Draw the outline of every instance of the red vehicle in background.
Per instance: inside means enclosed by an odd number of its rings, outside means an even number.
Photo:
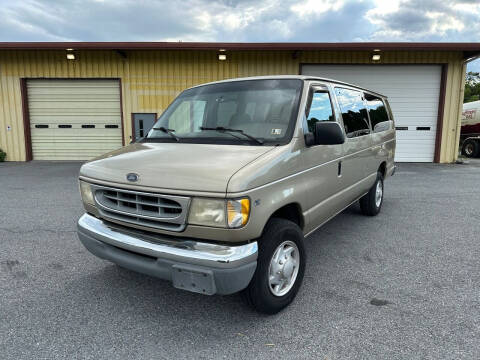
[[[460,142],[461,146],[462,154],[468,157],[480,157],[480,101],[476,101],[472,102],[466,103],[463,106],[461,129]]]

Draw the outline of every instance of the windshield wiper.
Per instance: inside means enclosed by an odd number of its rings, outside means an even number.
[[[174,134],[175,129],[170,129],[163,127],[159,127],[157,128],[153,128],[153,130],[159,130],[165,133],[166,133],[176,140],[177,142],[180,141],[180,138]]]
[[[220,132],[232,132],[239,133],[243,135],[253,141],[261,145],[263,145],[263,140],[254,137],[244,132],[243,130],[239,129],[235,129],[227,128],[219,126],[220,127],[200,127],[200,130],[212,130]]]

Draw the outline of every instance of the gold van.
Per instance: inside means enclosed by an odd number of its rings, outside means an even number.
[[[303,240],[330,219],[359,199],[362,212],[370,216],[379,214],[383,200],[383,181],[394,173],[395,131],[392,113],[386,97],[373,91],[333,80],[306,76],[270,76],[237,79],[206,84],[187,89],[174,100],[143,139],[84,164],[80,171],[80,189],[86,213],[78,220],[78,237],[89,251],[120,266],[170,281],[177,288],[204,294],[229,294],[241,291],[248,304],[260,312],[277,313],[293,300],[303,280],[306,259]]]

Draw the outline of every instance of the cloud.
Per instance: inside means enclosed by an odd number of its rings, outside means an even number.
[[[456,1],[450,0],[439,1],[435,0],[405,0],[401,1],[393,1],[393,5],[388,8],[376,7],[366,13],[366,19],[377,27],[377,31],[370,36],[371,40],[384,41],[478,41],[478,36],[480,16],[480,3],[476,1],[460,0]]]
[[[0,41],[220,41],[312,41],[316,42],[355,41],[477,41],[480,33],[480,3],[476,0],[356,0],[185,0],[181,1],[161,0],[156,1],[138,0],[30,0],[19,1],[0,0]]]

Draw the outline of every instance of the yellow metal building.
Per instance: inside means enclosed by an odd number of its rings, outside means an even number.
[[[396,119],[397,133],[405,157],[399,161],[420,161],[453,162],[457,157],[466,62],[480,53],[480,44],[453,43],[251,43],[0,43],[0,146],[7,154],[7,161],[52,160],[84,160],[106,151],[130,143],[136,122],[131,121],[139,114],[159,115],[179,92],[194,85],[229,78],[263,75],[294,74],[322,75],[365,86],[389,96]]]

